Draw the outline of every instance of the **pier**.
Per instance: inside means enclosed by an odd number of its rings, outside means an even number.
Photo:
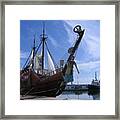
[[[64,91],[77,91],[82,90],[87,91],[88,89],[88,84],[70,84],[72,85],[68,85],[66,86]]]

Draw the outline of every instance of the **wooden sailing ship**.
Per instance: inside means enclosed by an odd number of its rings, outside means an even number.
[[[43,96],[54,97],[60,95],[66,86],[67,83],[73,81],[73,66],[75,65],[77,69],[77,66],[74,60],[75,58],[75,53],[80,43],[84,33],[84,30],[82,30],[80,25],[78,25],[74,27],[73,31],[78,34],[77,40],[76,40],[74,45],[70,48],[68,50],[69,55],[67,61],[66,60],[65,64],[63,60],[60,60],[60,66],[56,65],[50,51],[48,48],[47,41],[47,36],[46,36],[44,28],[43,27],[43,32],[41,36],[41,41],[37,48],[35,44],[35,38],[34,40],[34,44],[30,54],[24,66],[20,72],[20,94],[25,96],[28,95],[36,95]],[[44,65],[45,57],[45,47],[47,50],[48,58],[49,58],[48,62],[50,66],[48,69],[45,69],[45,63]],[[41,52],[38,53],[38,51],[41,47]]]

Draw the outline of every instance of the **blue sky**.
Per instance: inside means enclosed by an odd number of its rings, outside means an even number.
[[[72,46],[75,41],[77,37],[77,34],[73,32],[73,30],[74,26],[79,25],[77,24],[81,25],[82,29],[85,29],[85,33],[79,47],[77,51],[76,57],[75,59],[79,69],[80,73],[78,74],[75,68],[74,73],[74,83],[91,83],[91,82],[94,77],[94,73],[97,72],[98,76],[99,79],[100,77],[100,21],[98,20],[45,20],[45,31],[48,37],[47,42],[49,46],[49,48],[57,64],[58,63],[59,65],[59,60],[67,58],[68,54],[67,52],[68,48]],[[21,64],[20,62],[21,67],[23,66],[28,56],[33,44],[34,35],[35,35],[36,43],[37,44],[39,44],[40,40],[40,36],[42,32],[43,25],[43,21],[41,20],[21,20],[20,23],[20,49],[21,55],[20,53],[20,58]]]

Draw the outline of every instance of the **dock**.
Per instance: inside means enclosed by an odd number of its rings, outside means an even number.
[[[77,91],[82,90],[87,91],[88,89],[88,84],[70,84],[72,85],[68,85],[66,86],[64,91]]]

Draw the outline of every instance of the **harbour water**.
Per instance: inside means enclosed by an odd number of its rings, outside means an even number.
[[[43,97],[39,96],[29,96],[21,97],[21,100],[25,100],[26,98],[26,100],[30,99],[41,100],[100,100],[100,92],[96,92],[82,91],[64,91],[62,94],[56,97],[49,97],[41,96]]]
[[[73,92],[75,91],[70,91],[68,92],[64,92],[60,95],[56,97],[56,99],[61,100],[100,100],[100,93],[99,92],[95,92],[91,93],[88,91],[81,91]]]

